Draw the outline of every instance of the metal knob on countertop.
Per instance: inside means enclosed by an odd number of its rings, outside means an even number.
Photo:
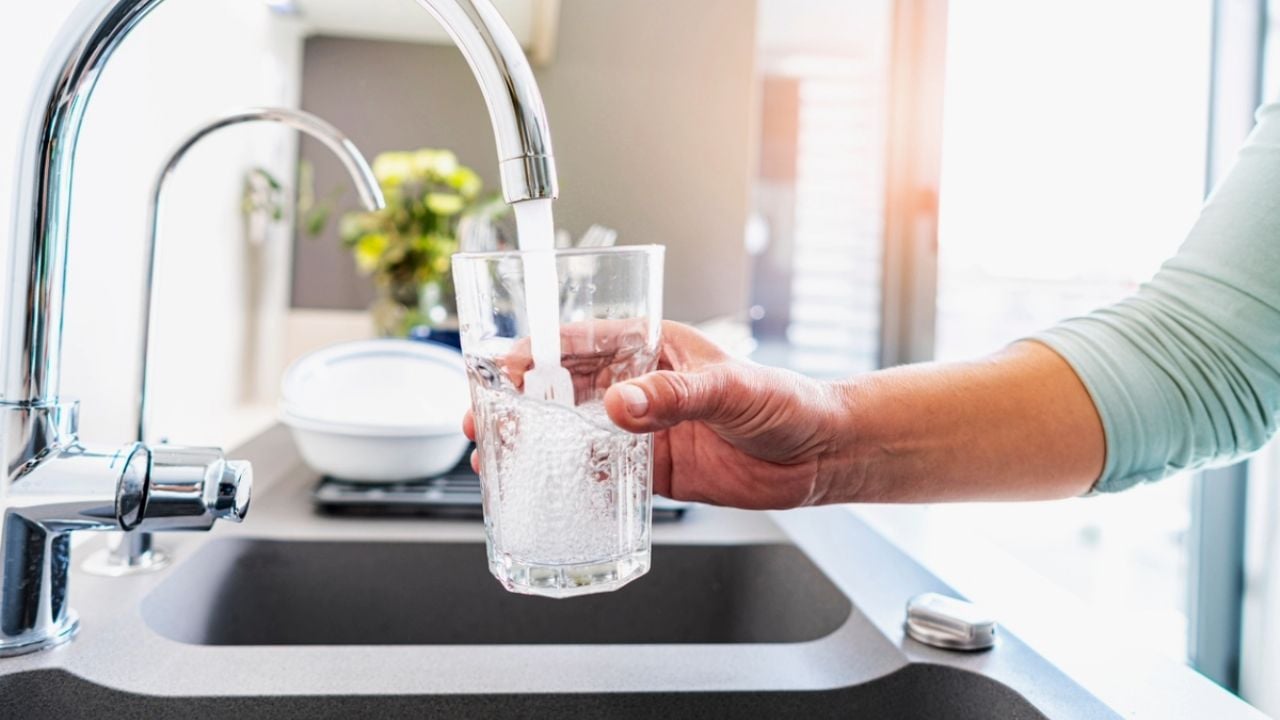
[[[967,601],[930,592],[913,597],[907,604],[905,629],[908,636],[924,644],[944,649],[974,651],[990,649],[996,644],[997,622],[976,605]]]

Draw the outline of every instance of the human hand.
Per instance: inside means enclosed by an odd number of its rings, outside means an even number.
[[[575,379],[589,377],[588,383],[607,388],[603,400],[610,419],[622,429],[637,433],[654,432],[654,490],[671,498],[753,509],[786,508],[820,503],[829,498],[835,477],[834,450],[844,412],[843,398],[837,386],[820,382],[791,372],[734,359],[692,327],[664,321],[657,371],[615,384],[580,367],[573,371]],[[518,351],[504,365],[517,387],[529,359]],[[468,437],[475,438],[475,422],[469,412],[463,424]],[[572,338],[567,338],[566,355],[572,356]]]

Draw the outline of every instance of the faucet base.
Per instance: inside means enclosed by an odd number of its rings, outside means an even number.
[[[105,548],[92,554],[82,563],[81,570],[89,574],[108,577],[121,577],[158,571],[169,566],[170,557],[160,549],[150,549],[140,554],[122,560],[115,551],[109,548]]]
[[[52,632],[32,640],[22,641],[0,641],[0,658],[27,654],[51,648],[67,642],[76,635],[80,627],[78,615],[72,610],[68,610],[61,622],[53,628]]]
[[[120,577],[157,571],[168,566],[170,561],[168,555],[154,546],[152,534],[146,531],[110,532],[106,548],[94,553],[81,564],[82,570],[93,575],[112,577]]]

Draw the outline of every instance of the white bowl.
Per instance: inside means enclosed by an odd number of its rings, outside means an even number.
[[[281,420],[291,429],[303,460],[319,473],[349,481],[384,483],[418,479],[446,473],[460,461],[469,444],[460,428],[461,419],[469,404],[464,362],[456,350],[428,343],[388,339],[339,344],[313,353],[290,365],[282,381]]]
[[[397,435],[355,427],[341,427],[284,413],[281,420],[291,429],[300,454],[309,467],[327,476],[353,482],[383,483],[398,482],[436,476],[449,471],[461,460],[469,445],[467,438],[459,431],[446,434],[409,434]]]

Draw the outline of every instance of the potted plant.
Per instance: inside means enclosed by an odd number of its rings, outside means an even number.
[[[483,196],[483,182],[471,168],[460,164],[452,151],[426,148],[415,151],[384,153],[376,157],[372,168],[386,198],[386,207],[379,211],[346,213],[339,222],[339,234],[344,245],[352,251],[358,269],[372,278],[378,293],[371,310],[378,332],[384,336],[406,336],[417,327],[444,328],[457,324],[450,273],[450,257],[458,248],[458,224],[464,216],[483,209],[490,213],[498,199]]]

